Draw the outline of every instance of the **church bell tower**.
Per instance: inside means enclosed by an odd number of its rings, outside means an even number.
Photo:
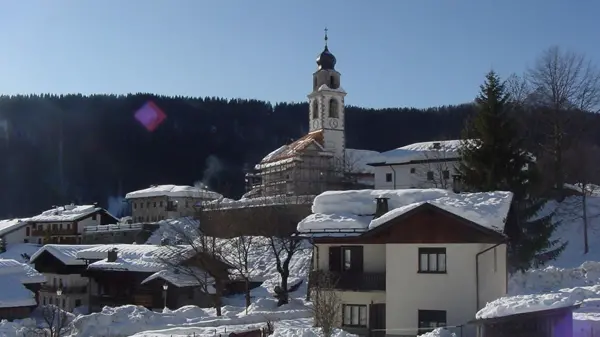
[[[313,91],[308,95],[309,103],[309,131],[312,132],[322,130],[324,139],[324,146],[327,151],[331,151],[337,160],[343,163],[345,148],[344,113],[344,99],[346,92],[341,88],[340,83],[341,74],[335,70],[336,58],[328,49],[328,38],[327,29],[325,29],[325,45],[324,49],[317,58],[316,62],[318,66],[317,70],[313,75]]]

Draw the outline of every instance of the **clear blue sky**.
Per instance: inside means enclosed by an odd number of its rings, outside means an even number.
[[[308,0],[294,1],[272,0],[111,0],[95,1],[39,0],[31,1],[5,0],[0,11],[0,93],[112,93],[151,92],[156,94],[256,98],[271,101],[303,101],[310,90],[316,57],[323,47],[323,27],[328,26],[330,34],[330,49],[337,57],[348,104],[370,107],[389,107],[404,106],[425,107],[466,102],[473,99],[485,74],[492,67],[504,76],[512,72],[520,73],[546,48],[554,44],[583,53],[600,64],[600,50],[598,20],[600,0],[371,0]]]

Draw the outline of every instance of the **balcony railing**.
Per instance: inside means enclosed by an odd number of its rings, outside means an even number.
[[[371,291],[375,290],[384,291],[386,290],[386,273],[384,272],[379,273],[357,272],[335,272],[320,270],[310,272],[309,285],[312,287],[319,287],[330,288],[338,290],[363,291]]]
[[[54,229],[50,228],[51,229],[45,228],[47,229],[33,229],[31,232],[31,236],[47,236],[60,235],[77,235],[76,229],[62,229],[58,228]]]
[[[85,294],[87,291],[87,286],[81,286],[63,287],[52,285],[46,285],[46,284],[41,286],[40,291],[49,292],[55,293],[58,289],[61,289],[63,294]]]

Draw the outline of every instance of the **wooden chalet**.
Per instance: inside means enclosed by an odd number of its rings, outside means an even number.
[[[36,270],[43,274],[46,278],[47,282],[41,286],[39,293],[39,302],[43,305],[55,305],[66,311],[71,311],[79,306],[88,306],[88,278],[81,275],[85,272],[87,267],[84,261],[78,260],[76,254],[82,250],[96,247],[99,245],[72,245],[50,244],[44,246],[30,257],[30,263],[34,264]],[[56,294],[59,289],[61,294]]]
[[[37,294],[41,286],[45,281],[45,277],[36,271],[29,265],[10,259],[0,259],[0,283],[1,287],[0,296],[0,320],[10,320],[27,318],[38,305]]]
[[[210,258],[206,256],[191,258],[181,263],[181,268],[174,266],[166,265],[159,255],[164,258],[165,254],[173,254],[172,247],[153,245],[106,245],[82,251],[78,254],[78,258],[86,262],[87,267],[83,273],[89,280],[89,311],[99,311],[104,306],[116,306],[130,304],[142,306],[152,309],[161,309],[165,307],[175,309],[185,305],[194,305],[202,307],[208,307],[213,305],[213,297],[216,291],[215,285],[219,283],[204,274],[201,269],[193,266],[195,259],[203,259],[202,267],[208,267],[221,268],[221,273],[217,273],[222,280],[227,280],[229,266],[222,262],[213,260],[209,262]]]

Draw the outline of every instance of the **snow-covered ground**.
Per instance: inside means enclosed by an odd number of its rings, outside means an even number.
[[[554,238],[567,243],[565,250],[555,261],[551,261],[545,267],[531,270],[525,273],[518,273],[512,276],[509,281],[509,296],[497,300],[490,303],[476,315],[481,318],[503,316],[511,314],[554,308],[564,307],[578,304],[582,306],[574,311],[574,336],[600,336],[600,196],[591,196],[587,198],[589,252],[584,255],[584,224],[582,214],[582,197],[573,196],[567,198],[561,203],[548,203],[546,212],[555,211],[553,220],[560,222],[560,226],[554,234]]]

